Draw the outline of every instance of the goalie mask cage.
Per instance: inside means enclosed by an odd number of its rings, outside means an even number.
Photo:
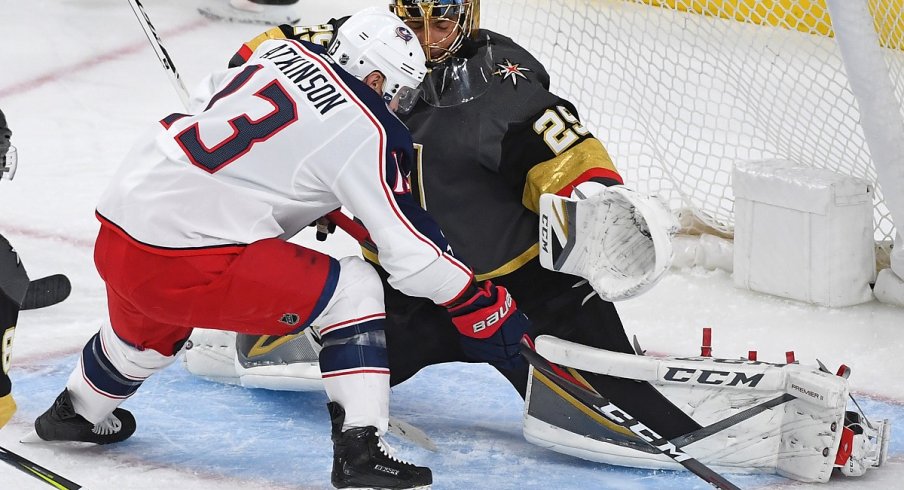
[[[733,199],[730,178],[734,162],[779,158],[862,178],[874,183],[875,240],[889,246],[895,235],[893,215],[904,218],[904,64],[904,0],[488,0],[482,3],[482,26],[509,36],[533,53],[550,70],[553,90],[576,104],[584,122],[606,146],[629,187],[666,197],[671,207],[693,216],[728,236],[733,230]],[[896,196],[882,192],[886,181]]]

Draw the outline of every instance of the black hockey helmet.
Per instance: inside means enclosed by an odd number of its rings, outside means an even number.
[[[429,63],[438,63],[454,55],[461,46],[465,38],[474,36],[479,28],[479,0],[432,0],[428,1],[410,0],[394,0],[390,7],[403,21],[416,31],[423,30],[424,34],[422,45]],[[457,25],[449,34],[441,39],[430,39],[429,30],[423,28],[432,22],[453,22]],[[431,56],[431,50],[442,50],[441,55]],[[447,47],[441,47],[447,43],[450,37],[455,37]]]

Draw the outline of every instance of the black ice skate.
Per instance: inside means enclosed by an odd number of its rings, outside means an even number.
[[[399,460],[388,454],[377,434],[377,429],[372,426],[349,429],[343,432],[342,427],[346,411],[337,403],[331,401],[328,405],[332,423],[332,438],[334,445],[334,455],[331,482],[337,488],[409,489],[414,488],[429,488],[432,482],[432,473],[429,468],[416,466]]]
[[[125,440],[133,434],[136,428],[136,423],[132,414],[127,410],[118,408],[102,422],[96,425],[91,423],[75,412],[68,392],[65,388],[48,410],[35,420],[35,430],[38,436],[45,441],[74,441],[89,442],[97,444],[106,444],[119,442]]]

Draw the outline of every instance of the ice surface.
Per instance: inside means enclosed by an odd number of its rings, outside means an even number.
[[[281,393],[219,385],[191,377],[177,364],[147,381],[140,391],[123,406],[135,412],[139,431],[126,442],[115,446],[23,445],[17,442],[62,388],[81,347],[105,319],[105,292],[93,266],[92,245],[98,226],[93,213],[99,194],[136,136],[165,115],[182,109],[125,0],[0,0],[0,104],[10,123],[21,162],[15,181],[0,183],[0,231],[18,248],[32,278],[63,272],[73,281],[73,295],[59,306],[20,314],[11,373],[19,412],[0,433],[0,444],[91,489],[329,488],[331,453],[325,395],[318,393]],[[726,272],[675,271],[647,295],[618,305],[626,327],[650,352],[688,354],[698,353],[701,327],[714,327],[714,354],[732,358],[757,349],[761,360],[783,361],[786,350],[794,350],[799,361],[812,364],[817,357],[832,367],[844,362],[853,368],[851,383],[869,416],[894,419],[889,465],[860,479],[832,479],[829,488],[899,489],[904,471],[901,427],[904,423],[904,310],[874,303],[843,309],[821,308],[734,289]],[[392,391],[393,414],[424,429],[440,447],[436,454],[391,439],[402,457],[433,467],[437,489],[594,488],[631,489],[710,488],[691,474],[624,469],[587,462],[541,449],[524,441],[520,431],[521,399],[495,371],[483,365],[453,364],[429,368]],[[259,26],[212,23],[196,14],[197,5],[218,0],[146,1],[146,8],[189,88],[209,71],[222,67],[240,43],[261,31]],[[317,23],[379,2],[361,1],[332,2],[304,0],[304,23]],[[50,487],[0,462],[0,490]],[[731,476],[742,488],[777,488],[802,486],[777,476]],[[329,251],[344,255],[358,252],[352,240],[336,234],[327,244]],[[307,233],[299,241],[323,247]]]

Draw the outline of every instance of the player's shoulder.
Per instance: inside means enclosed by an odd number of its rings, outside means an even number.
[[[367,123],[383,129],[392,140],[397,136],[407,136],[407,129],[388,107],[382,96],[362,81],[348,72],[328,54],[324,46],[309,41],[285,40],[269,40],[258,47],[253,56],[269,56],[283,74],[295,82],[303,91],[310,87],[312,96],[316,92],[319,97],[318,82],[313,78],[319,75],[312,70],[319,70],[321,76],[331,83],[336,83],[341,91],[351,99],[352,105],[357,107],[357,113]],[[309,69],[306,65],[307,59],[313,67]],[[290,52],[301,58],[296,60]]]
[[[478,65],[482,73],[488,73],[486,91],[481,97],[478,107],[468,107],[461,110],[478,111],[480,119],[495,118],[508,121],[517,120],[529,117],[554,103],[558,98],[549,91],[550,78],[544,66],[529,52],[509,37],[489,30],[481,29],[473,40],[469,41],[469,49],[477,50],[468,54],[470,69]]]
[[[548,87],[549,76],[545,66],[528,50],[509,37],[497,32],[481,28],[475,41],[481,44],[486,40],[496,67],[501,69],[500,64],[505,65],[504,60],[508,60],[512,63],[530,69],[524,74],[531,74],[541,81],[545,81]]]

